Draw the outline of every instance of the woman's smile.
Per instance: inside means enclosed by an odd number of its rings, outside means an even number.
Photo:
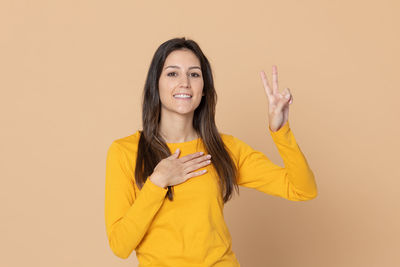
[[[187,95],[175,95],[174,98],[178,100],[187,100],[185,101],[191,100],[192,97]]]

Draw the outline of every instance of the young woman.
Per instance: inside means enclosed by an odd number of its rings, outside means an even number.
[[[272,89],[269,85],[265,72],[260,73],[269,103],[269,131],[285,164],[284,168],[274,164],[262,153],[232,135],[218,132],[215,122],[215,108],[217,100],[210,63],[196,42],[182,38],[175,38],[162,43],[155,53],[149,69],[143,93],[142,116],[143,129],[112,142],[107,153],[105,191],[105,215],[106,229],[110,247],[117,257],[126,258],[135,250],[140,266],[171,266],[175,267],[208,266],[240,266],[232,248],[231,236],[224,220],[223,212],[224,204],[231,198],[234,187],[239,194],[238,185],[253,188],[264,193],[295,201],[311,200],[317,196],[317,189],[313,173],[299,147],[289,126],[288,117],[289,106],[293,99],[287,87],[282,94],[278,90],[277,67],[273,66]]]

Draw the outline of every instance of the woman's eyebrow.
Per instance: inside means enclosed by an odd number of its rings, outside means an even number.
[[[171,68],[178,68],[179,70],[180,67],[175,65],[172,65],[168,66],[164,69]],[[197,68],[201,70],[202,69],[198,66],[192,66],[188,68],[191,69]]]

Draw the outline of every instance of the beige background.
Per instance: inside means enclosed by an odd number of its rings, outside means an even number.
[[[331,267],[400,266],[399,165],[399,46],[399,1],[359,1],[170,1],[22,1],[2,0],[0,4],[0,109],[1,171],[0,198],[1,220],[0,265],[9,267],[20,266],[137,266],[135,252],[126,261],[114,256],[107,243],[104,220],[104,186],[106,150],[113,140],[133,133],[141,127],[140,98],[149,64],[155,50],[163,42],[174,37],[187,37],[197,41],[212,64],[218,97],[217,122],[220,131],[232,134],[265,153],[274,162],[282,166],[283,162],[267,130],[267,100],[258,71],[264,69],[271,80],[272,64],[278,65],[280,90],[290,87],[294,100],[288,115],[292,130],[316,177],[319,193],[316,199],[304,202],[293,202],[241,187],[241,194],[225,206],[225,217],[233,239],[233,249],[243,267]]]

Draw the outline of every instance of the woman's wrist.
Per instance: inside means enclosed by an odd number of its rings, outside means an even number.
[[[162,178],[155,173],[153,173],[149,178],[151,181],[152,182],[156,185],[165,189],[167,186],[165,182],[164,182]]]

